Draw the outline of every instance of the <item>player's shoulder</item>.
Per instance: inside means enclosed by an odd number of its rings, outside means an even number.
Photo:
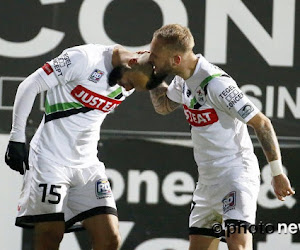
[[[99,54],[102,54],[103,52],[110,51],[114,48],[114,45],[110,46],[103,45],[99,44],[86,44],[84,45],[80,45],[72,47],[65,49],[65,51],[70,52],[75,52],[80,53],[83,55],[87,55],[92,53],[96,53],[93,55],[95,56]]]
[[[78,47],[83,50],[87,53],[98,53],[95,55],[100,55],[106,52],[108,52],[112,53],[113,49],[119,46],[117,44],[111,45],[93,44],[86,44]]]
[[[234,89],[238,87],[237,84],[234,79],[227,75],[223,75],[214,78],[208,83],[207,88],[207,92],[211,94],[216,94],[218,95],[224,91],[230,91],[230,89]]]
[[[70,47],[65,49],[62,53],[66,58],[66,56],[72,59],[73,60],[83,60],[88,57],[86,50],[87,52],[87,45],[80,45],[78,46]]]
[[[86,63],[88,65],[92,65],[101,61],[106,58],[106,53],[104,52],[108,52],[107,56],[108,55],[112,54],[113,46],[108,46],[97,44],[88,44],[84,45],[81,45],[68,48],[63,51],[62,55],[64,55],[64,57],[68,57],[71,61],[75,63],[78,62],[82,64]]]

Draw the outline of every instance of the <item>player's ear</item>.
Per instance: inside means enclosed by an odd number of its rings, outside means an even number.
[[[137,64],[137,58],[131,58],[128,62],[128,66],[131,67],[136,64]]]
[[[174,56],[173,57],[173,63],[172,61],[173,65],[174,66],[178,66],[180,64],[181,60],[181,56],[180,55],[176,55]]]

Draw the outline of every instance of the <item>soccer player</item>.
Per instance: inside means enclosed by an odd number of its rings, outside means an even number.
[[[218,67],[210,63],[200,54],[193,54],[194,40],[189,29],[178,24],[170,24],[162,27],[155,32],[151,43],[150,60],[154,65],[157,74],[171,74],[176,75],[169,86],[165,83],[150,91],[152,102],[155,109],[159,114],[167,114],[176,109],[179,105],[183,105],[183,109],[187,120],[191,127],[191,135],[194,147],[194,157],[198,167],[198,182],[194,193],[189,220],[190,250],[207,249],[217,249],[219,242],[218,235],[213,232],[212,227],[215,223],[221,223],[225,220],[225,225],[247,225],[255,223],[256,203],[260,185],[258,160],[253,151],[253,146],[247,129],[247,125],[251,126],[255,132],[271,168],[273,178],[272,183],[276,195],[279,200],[284,200],[284,197],[294,194],[288,178],[283,172],[279,145],[272,125],[269,119],[263,115],[239,88],[235,81],[228,74]],[[226,238],[229,249],[252,249],[252,234],[242,233],[234,233]]]
[[[35,249],[39,250],[50,249],[58,249],[65,231],[72,231],[72,226],[79,221],[91,236],[93,249],[114,250],[120,246],[120,240],[116,205],[113,196],[105,171],[105,166],[97,157],[97,144],[100,137],[100,127],[107,114],[111,112],[136,90],[143,90],[150,89],[161,83],[153,78],[153,66],[148,61],[149,53],[132,53],[119,45],[107,46],[91,44],[69,48],[63,51],[61,55],[46,63],[23,81],[18,88],[15,100],[13,114],[13,123],[9,143],[5,157],[6,163],[13,169],[25,175],[22,191],[18,206],[17,226],[35,228]],[[47,91],[45,106],[45,114],[39,127],[30,143],[29,162],[25,142],[25,132],[26,122],[33,105],[36,95],[43,91]]]

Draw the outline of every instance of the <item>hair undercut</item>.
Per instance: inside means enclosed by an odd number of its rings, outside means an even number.
[[[189,29],[189,28],[182,26],[178,24],[170,24],[168,25],[162,26],[162,27],[154,32],[153,37],[159,39],[163,40],[165,47],[166,47],[171,50],[181,51],[182,52],[186,52],[192,50],[195,44],[194,43],[194,39]]]
[[[113,69],[109,74],[108,79],[108,83],[110,87],[111,85],[111,87],[116,85],[121,79],[123,75],[123,74],[129,69],[124,66],[125,65],[122,65],[118,66],[114,68]]]

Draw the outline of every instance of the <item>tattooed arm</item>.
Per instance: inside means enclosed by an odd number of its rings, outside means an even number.
[[[251,119],[248,123],[255,131],[257,137],[261,145],[265,155],[268,161],[269,162],[280,159],[281,157],[280,149],[276,135],[270,120],[264,115],[261,113],[259,113]]]
[[[247,124],[251,126],[255,131],[257,137],[260,143],[264,153],[269,163],[275,161],[281,164],[281,155],[279,146],[277,138],[273,127],[270,120],[266,116],[261,113],[256,114]],[[284,173],[280,173],[280,174],[273,176],[272,183],[275,193],[278,199],[283,201],[285,196],[291,195],[295,193],[290,186],[290,182],[288,178]]]
[[[156,88],[150,91],[150,95],[153,106],[156,112],[160,114],[164,115],[168,114],[176,109],[180,104],[173,101],[168,98],[166,94],[168,86],[164,81],[163,83]]]

